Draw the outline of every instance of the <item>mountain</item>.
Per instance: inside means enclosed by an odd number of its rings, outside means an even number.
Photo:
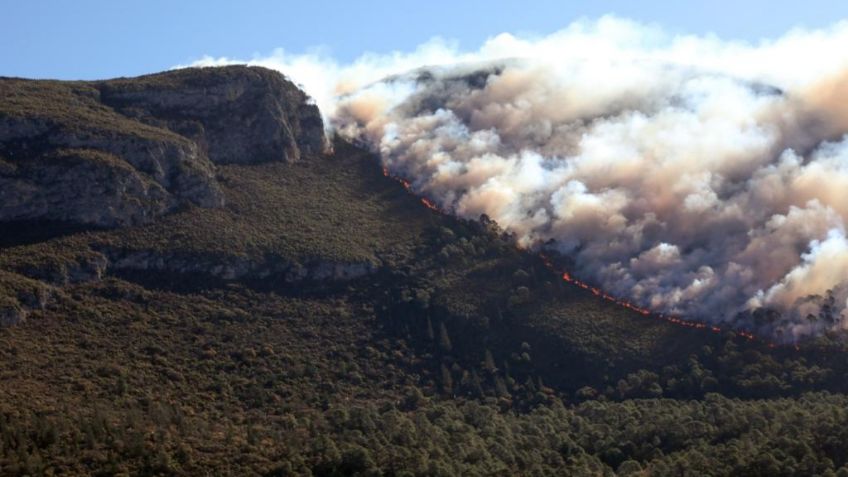
[[[0,93],[5,98],[0,105],[0,186],[3,193],[0,220],[35,221],[48,220],[103,227],[145,223],[188,204],[204,207],[221,207],[224,197],[214,176],[216,164],[257,163],[298,160],[303,153],[317,153],[327,147],[319,110],[307,101],[306,95],[278,74],[259,69],[224,68],[220,71],[178,71],[138,78],[95,82],[67,82],[0,79]]]
[[[0,363],[0,474],[7,475],[704,475],[848,475],[845,346],[829,336],[798,349],[680,324],[624,307],[561,278],[568,260],[517,248],[511,236],[486,217],[466,222],[441,213],[382,170],[377,156],[339,137],[326,138],[319,111],[302,91],[276,72],[254,67],[184,69],[136,78],[89,82],[0,79]]]

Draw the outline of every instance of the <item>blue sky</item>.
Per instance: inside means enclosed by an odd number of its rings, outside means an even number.
[[[341,62],[348,61],[367,51],[383,53],[395,50],[409,50],[435,36],[458,41],[462,48],[474,49],[487,38],[502,32],[544,34],[559,30],[578,18],[595,18],[608,13],[661,26],[672,32],[703,34],[714,33],[723,38],[752,41],[777,36],[794,26],[822,27],[848,17],[848,1],[842,0],[769,1],[765,0],[659,1],[526,1],[433,0],[414,2],[376,0],[350,1],[299,0],[294,2],[246,0],[226,2],[217,0],[77,1],[3,0],[0,18],[0,75],[68,79],[88,79],[143,74],[190,62],[204,55],[244,58],[268,54],[277,47],[296,54],[322,46]]]

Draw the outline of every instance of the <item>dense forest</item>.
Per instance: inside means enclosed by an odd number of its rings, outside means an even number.
[[[508,236],[489,221],[464,222],[428,210],[392,180],[383,178],[371,156],[339,142],[335,156],[296,166],[277,166],[279,175],[231,168],[224,178],[238,190],[249,180],[298,181],[287,168],[306,175],[313,167],[343,167],[351,174],[361,174],[398,214],[392,226],[415,224],[417,230],[381,256],[386,265],[371,276],[349,281],[289,285],[269,279],[227,280],[162,272],[119,271],[98,281],[70,284],[54,302],[19,325],[2,330],[3,390],[2,444],[4,473],[17,476],[62,473],[189,475],[223,469],[235,474],[394,475],[542,475],[561,472],[592,475],[841,475],[848,460],[844,349],[836,338],[802,346],[773,348],[740,337],[682,328],[617,307],[561,280],[536,254],[516,249]],[[124,238],[114,232],[88,232],[3,250],[10,269],[45,253],[57,260],[83,242],[94,247]]]
[[[0,329],[0,475],[679,475],[848,475],[848,355],[843,336],[829,335],[797,345],[773,345],[730,329],[720,332],[677,325],[612,303],[561,279],[568,258],[517,248],[514,239],[486,217],[462,221],[431,209],[395,179],[384,175],[374,154],[337,139],[332,152],[304,154],[300,161],[219,165],[214,172],[226,205],[216,208],[185,204],[157,219],[117,229],[19,221],[2,223],[0,258],[0,311],[9,317],[26,309],[26,318]]]

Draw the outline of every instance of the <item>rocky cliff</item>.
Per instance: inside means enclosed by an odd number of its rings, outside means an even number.
[[[225,200],[215,177],[216,164],[296,161],[302,156],[322,152],[327,144],[319,111],[306,95],[279,73],[256,67],[233,66],[224,68],[184,69],[136,78],[91,82],[40,81],[0,78],[0,221],[33,221],[46,220],[102,227],[143,224],[185,205],[220,207]]]
[[[145,76],[128,80],[120,79],[98,83],[101,101],[123,114],[156,127],[169,129],[195,141],[214,163],[220,164],[299,160],[302,154],[312,154],[322,152],[327,144],[323,131],[323,123],[318,109],[304,93],[278,73],[267,69],[232,66],[220,68],[187,69]]]

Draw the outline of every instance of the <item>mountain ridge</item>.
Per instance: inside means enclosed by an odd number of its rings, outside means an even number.
[[[202,207],[220,207],[224,200],[214,176],[214,164],[299,160],[301,153],[320,153],[328,147],[318,109],[308,101],[308,97],[278,73],[264,68],[235,66],[217,69],[178,70],[135,78],[88,82],[61,82],[45,80],[0,79],[0,176],[2,196],[0,220],[49,220],[102,227],[143,224],[189,203]]]
[[[113,227],[60,228],[42,223],[55,234],[23,233],[32,226],[0,219],[0,322],[0,349],[3,385],[0,389],[0,473],[11,475],[66,474],[192,475],[231,472],[246,475],[639,475],[634,469],[658,475],[679,475],[684,468],[696,473],[774,475],[773,468],[793,468],[796,475],[835,472],[848,463],[848,455],[838,443],[848,429],[842,376],[848,371],[844,344],[824,338],[799,349],[775,349],[734,336],[679,327],[608,302],[562,279],[538,254],[516,248],[514,239],[489,219],[463,220],[434,211],[383,171],[376,155],[335,136],[330,147],[304,148],[298,160],[242,160],[211,165],[223,200],[215,208],[188,204],[142,222]],[[214,69],[180,71],[201,85]],[[782,446],[785,430],[791,428],[802,446]],[[222,105],[220,121],[236,115]],[[150,116],[146,121],[187,121]],[[224,69],[224,76],[253,69]],[[149,92],[148,77],[137,88]]]

